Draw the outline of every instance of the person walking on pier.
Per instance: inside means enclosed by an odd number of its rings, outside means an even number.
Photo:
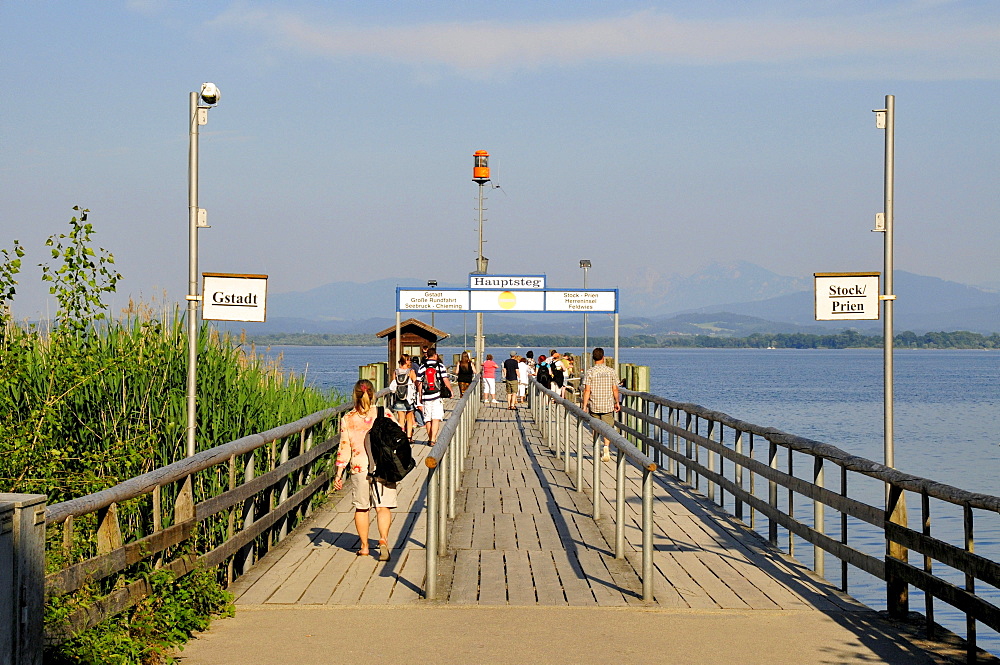
[[[370,509],[375,506],[377,526],[379,534],[379,561],[388,561],[390,556],[388,542],[392,518],[391,509],[397,507],[396,483],[384,483],[368,477],[371,460],[371,445],[369,433],[379,412],[373,405],[375,391],[370,381],[363,379],[357,382],[353,389],[354,408],[343,417],[341,424],[341,436],[336,463],[337,469],[334,482],[335,490],[343,489],[345,468],[350,467],[350,478],[352,501],[355,510],[354,521],[360,540],[359,556],[370,555],[369,543]]]
[[[444,415],[443,401],[441,397],[442,386],[447,386],[449,390],[453,390],[448,375],[448,367],[440,361],[435,346],[427,350],[425,360],[418,370],[417,374],[421,382],[421,391],[425,424],[428,436],[428,445],[434,447]]]
[[[507,394],[508,410],[516,410],[515,402],[517,398],[518,382],[518,378],[517,374],[518,368],[517,353],[511,350],[509,359],[504,361],[503,366],[505,385]]]
[[[416,426],[414,413],[415,409],[417,376],[412,367],[410,356],[403,354],[400,358],[392,380],[389,384],[391,409],[407,436],[412,441]]]
[[[553,390],[557,393],[560,398],[565,398],[565,390],[566,368],[559,352],[552,350],[549,359],[550,372],[552,377]]]
[[[521,356],[518,359],[518,368],[517,372],[518,382],[518,403],[526,403],[527,388],[529,383],[530,370],[525,357]]]
[[[615,421],[615,414],[620,411],[620,396],[618,387],[617,372],[605,363],[604,349],[600,347],[595,347],[592,352],[593,366],[589,368],[583,381],[582,408],[590,414],[613,428]],[[609,439],[605,437],[603,448],[602,461],[607,462],[611,460],[609,449]]]
[[[486,354],[486,360],[483,364],[483,403],[490,403],[497,404],[496,393],[496,377],[499,366],[494,360],[492,354]]]
[[[456,367],[456,372],[460,393],[459,397],[464,396],[464,394],[473,380],[475,372],[475,363],[470,358],[468,351],[463,351],[459,362]]]

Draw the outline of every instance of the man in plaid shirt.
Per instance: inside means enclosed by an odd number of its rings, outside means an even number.
[[[614,428],[615,413],[620,411],[620,401],[617,372],[605,364],[604,349],[600,347],[595,347],[592,353],[594,364],[587,372],[583,382],[582,409]],[[604,438],[602,461],[610,462],[609,440]]]

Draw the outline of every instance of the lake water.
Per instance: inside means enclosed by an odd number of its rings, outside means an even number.
[[[850,453],[878,461],[883,461],[883,365],[882,350],[621,349],[621,361],[651,367],[651,392],[676,401],[694,403],[749,422],[832,444]],[[900,350],[895,353],[895,463],[899,470],[978,492],[1000,494],[1000,354],[994,351]],[[284,368],[305,375],[315,386],[347,392],[357,378],[357,366],[385,360],[385,347],[284,347],[273,347],[268,353],[282,355]],[[1000,518],[976,512],[976,553],[1000,561]],[[961,512],[933,505],[933,535],[962,546]],[[851,570],[849,592],[873,608],[884,609],[883,583]],[[881,534],[851,521],[851,545],[878,557],[885,553]],[[937,621],[964,635],[964,618],[938,602],[934,607]],[[852,484],[851,496],[879,506],[881,485]],[[980,646],[1000,654],[1000,637],[980,625]],[[795,556],[811,566],[811,545],[795,540]],[[977,587],[980,594],[1000,605],[1000,592],[980,582]],[[827,576],[839,582],[839,561],[826,556]],[[919,524],[919,501],[912,498],[908,505],[911,525]],[[836,536],[840,519],[830,511],[825,519],[830,534]],[[918,591],[911,591],[911,608],[923,612],[923,599]],[[935,572],[955,583],[963,583],[963,577],[935,568]],[[839,474],[829,470],[827,487],[839,489]],[[487,349],[497,359],[507,358],[510,348]],[[441,347],[442,356],[449,359],[462,349]],[[799,515],[811,510],[800,497]],[[918,557],[911,555],[911,562],[920,566]],[[561,349],[578,355],[580,349]],[[549,350],[535,349],[536,356]]]

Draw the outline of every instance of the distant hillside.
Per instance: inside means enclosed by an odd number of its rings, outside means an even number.
[[[828,333],[850,328],[875,334],[882,330],[881,321],[815,322],[811,278],[784,277],[749,263],[715,264],[691,276],[659,276],[647,271],[627,280],[620,288],[621,334],[704,334],[746,336],[757,332]],[[324,334],[371,334],[394,324],[396,286],[423,286],[419,279],[389,278],[367,283],[336,282],[302,292],[269,295],[268,322],[260,324],[227,324],[227,328],[252,334],[293,333]],[[987,334],[1000,331],[1000,293],[905,271],[895,271],[895,330],[919,332],[967,330]],[[485,327],[488,332],[552,335],[583,333],[583,316],[523,314],[485,314]],[[460,314],[436,314],[434,325],[464,339],[474,334],[475,316]],[[588,328],[594,334],[611,334],[613,317],[605,314],[590,315]],[[418,313],[417,317],[430,323],[431,313]],[[460,287],[464,284],[440,284],[444,287]]]

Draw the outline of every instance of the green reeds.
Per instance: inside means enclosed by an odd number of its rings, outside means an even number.
[[[155,316],[133,310],[127,317],[84,335],[45,334],[32,327],[9,326],[0,340],[0,492],[47,493],[49,504],[92,493],[185,456],[186,335],[182,316]],[[341,402],[343,398],[307,387],[302,378],[283,373],[277,363],[267,361],[237,339],[219,335],[204,324],[199,338],[198,407],[198,450],[202,450],[291,421]]]

